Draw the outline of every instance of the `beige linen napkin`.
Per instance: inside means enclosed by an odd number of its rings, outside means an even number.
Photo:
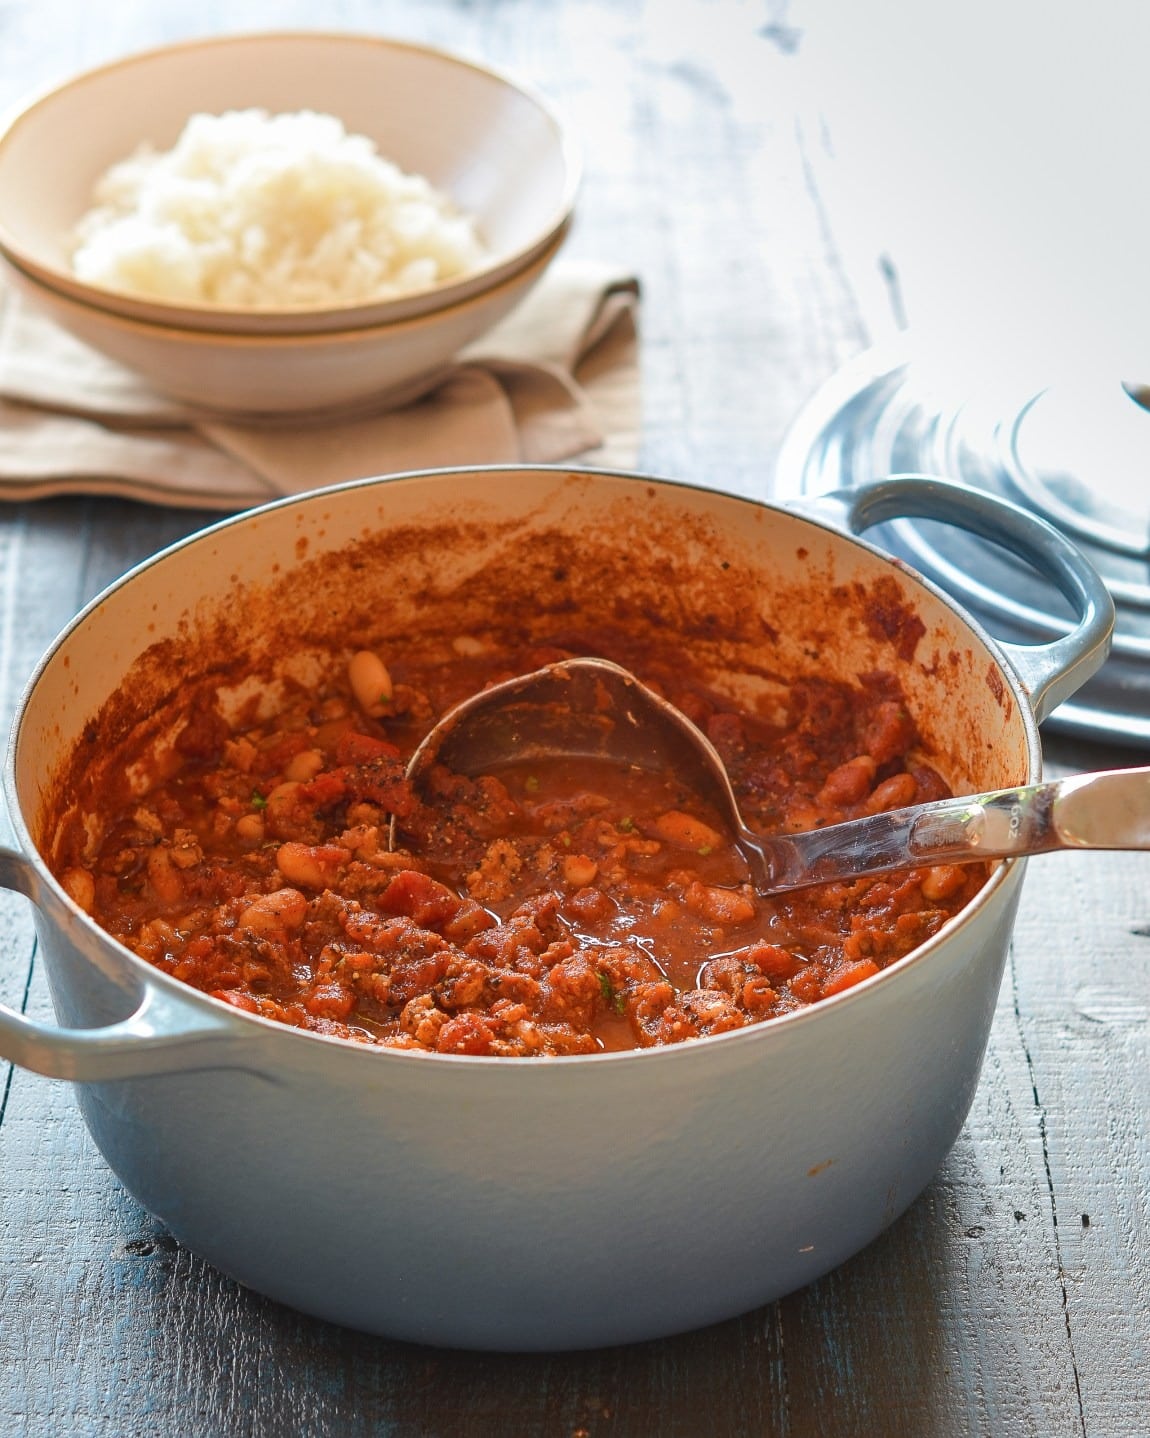
[[[455,465],[579,461],[600,467],[632,468],[638,451],[639,391],[636,324],[639,290],[637,281],[590,261],[556,263],[512,315],[462,354],[435,391],[401,408],[305,422],[250,423],[203,416],[152,391],[143,379],[74,339],[0,281],[0,499],[26,499],[61,493],[99,493],[169,504],[232,510],[362,476]]]

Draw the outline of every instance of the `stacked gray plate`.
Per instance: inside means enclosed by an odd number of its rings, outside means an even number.
[[[948,477],[1008,499],[1043,516],[1074,540],[1102,574],[1115,600],[1118,618],[1112,655],[1099,674],[1047,721],[1047,728],[1083,737],[1150,746],[1150,414],[1143,406],[1144,392],[1118,382],[1062,389],[1054,386],[1005,402],[1003,415],[989,414],[985,403],[942,402],[916,371],[907,344],[866,351],[837,373],[805,406],[790,429],[779,456],[772,497],[783,499],[852,487],[884,474],[925,473]],[[877,528],[867,536],[902,558],[961,602],[997,637],[1030,644],[1054,638],[1070,627],[1070,608],[1055,588],[1007,551],[975,536],[933,522],[904,519]]]

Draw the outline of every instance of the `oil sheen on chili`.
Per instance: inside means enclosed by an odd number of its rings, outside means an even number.
[[[132,756],[133,785],[106,786],[97,823],[87,822],[57,859],[64,885],[106,930],[153,965],[220,1000],[292,1026],[368,1044],[450,1054],[547,1056],[672,1044],[760,1023],[835,994],[867,978],[922,943],[972,897],[987,875],[983,866],[918,869],[763,899],[750,890],[741,859],[674,779],[604,764],[515,764],[474,780],[436,769],[427,797],[417,800],[403,776],[406,758],[440,712],[484,685],[573,653],[558,646],[487,654],[467,651],[448,665],[389,667],[372,651],[332,665],[323,684],[290,693],[274,719],[255,722],[256,707],[228,723],[210,702],[192,705],[173,748]],[[807,828],[947,794],[945,782],[919,755],[917,730],[892,677],[875,673],[849,686],[812,678],[794,682],[772,719],[741,711],[679,666],[654,669],[617,648],[605,656],[627,665],[694,719],[720,749],[748,823],[764,832]],[[396,816],[398,848],[388,849],[390,815]]]

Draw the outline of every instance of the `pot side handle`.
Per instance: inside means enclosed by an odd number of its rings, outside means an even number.
[[[211,1015],[161,988],[145,983],[139,1007],[127,1019],[102,1027],[81,1030],[42,1023],[0,1004],[0,1058],[47,1077],[76,1081],[107,1081],[210,1068],[243,1066],[235,1062],[239,1034],[226,1015]],[[20,893],[39,906],[39,876],[22,853],[0,845],[0,887]]]
[[[950,523],[1005,547],[1055,584],[1076,610],[1077,620],[1068,634],[1048,643],[1028,645],[996,640],[1031,697],[1036,719],[1040,724],[1056,707],[1078,690],[1103,664],[1109,652],[1115,620],[1114,602],[1101,576],[1068,538],[1044,519],[995,496],[941,478],[915,474],[895,474],[870,483],[789,503],[787,507],[857,535],[877,524],[900,518],[921,518]]]

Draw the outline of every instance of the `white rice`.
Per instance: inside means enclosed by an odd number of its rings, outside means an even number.
[[[169,302],[257,309],[336,306],[391,298],[429,287],[478,267],[486,255],[473,217],[461,213],[423,177],[404,173],[363,136],[348,134],[338,118],[309,111],[281,114],[251,109],[192,116],[172,150],[161,152],[145,146],[106,172],[95,187],[93,207],[77,225],[71,259],[75,275],[94,285]]]

